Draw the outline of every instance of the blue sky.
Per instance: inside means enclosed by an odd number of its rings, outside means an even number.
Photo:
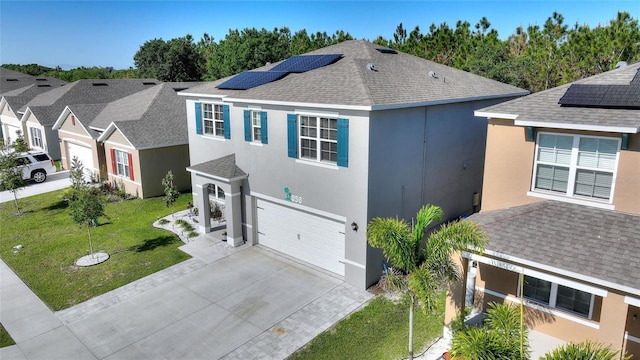
[[[476,0],[422,1],[239,1],[235,0],[219,1],[58,1],[0,0],[0,63],[39,64],[47,66],[69,68],[81,66],[111,66],[119,69],[133,66],[133,56],[144,42],[156,38],[170,39],[192,33],[197,42],[206,31],[217,40],[223,39],[230,29],[253,27],[271,30],[276,27],[288,26],[292,33],[303,28],[309,32],[324,31],[330,34],[337,30],[344,30],[356,38],[373,40],[379,35],[391,39],[397,26],[401,21],[408,32],[418,25],[425,34],[432,23],[439,24],[445,22],[454,27],[457,20],[466,20],[473,26],[483,16],[487,17],[502,39],[508,37],[518,26],[541,25],[556,10],[564,16],[566,24],[585,23],[592,27],[610,22],[620,10],[628,11],[636,20],[640,15],[640,2],[636,0],[611,1],[601,0],[572,0],[538,1],[529,0],[493,1]]]

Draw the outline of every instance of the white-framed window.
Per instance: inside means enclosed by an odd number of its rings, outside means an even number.
[[[299,138],[300,158],[333,163],[337,162],[337,118],[332,118],[300,115],[300,121]]]
[[[536,148],[534,172],[532,183],[532,190],[552,193],[575,198],[585,198],[611,202],[613,193],[613,187],[620,146],[620,139],[607,137],[584,136],[558,133],[539,133]]]
[[[37,128],[30,128],[31,145],[34,147],[43,148],[43,144],[42,135],[41,129]]]
[[[594,294],[533,277],[526,275],[524,276],[523,293],[523,297],[529,300],[546,305],[552,308],[559,309],[590,319],[592,316],[594,300]]]
[[[202,110],[203,128],[204,134],[223,137],[224,135],[224,128],[223,109],[222,105],[216,104],[212,104],[202,103]]]
[[[262,142],[261,116],[261,112],[259,111],[251,111],[251,137],[252,141],[257,142]]]
[[[220,186],[213,184],[209,184],[209,197],[211,200],[215,200],[217,202],[224,203],[225,199],[225,194],[224,190]]]
[[[129,178],[130,176],[130,169],[129,158],[128,153],[120,150],[114,149],[116,167],[115,167],[117,175]]]

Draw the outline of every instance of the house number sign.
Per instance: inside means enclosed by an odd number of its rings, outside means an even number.
[[[285,200],[295,203],[300,204],[302,204],[303,200],[303,199],[301,196],[295,195],[290,192],[288,187],[286,187],[284,188],[285,196]]]

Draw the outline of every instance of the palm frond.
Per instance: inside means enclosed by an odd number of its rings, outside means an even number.
[[[393,265],[406,273],[411,272],[416,266],[418,258],[418,254],[414,246],[409,225],[405,222],[396,218],[375,218],[368,224],[366,234],[369,244],[374,247],[382,249],[384,255]]]

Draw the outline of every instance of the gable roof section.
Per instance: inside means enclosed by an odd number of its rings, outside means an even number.
[[[524,260],[574,274],[577,279],[609,282],[622,290],[640,294],[640,259],[637,255],[640,251],[640,216],[585,206],[547,200],[542,202],[482,213],[474,214],[468,218],[477,223],[488,233],[489,243],[485,253]]]
[[[149,79],[108,79],[86,80],[77,81],[59,88],[40,94],[23,106],[22,109],[25,113],[22,120],[26,119],[27,109],[36,116],[41,125],[46,126],[52,126],[56,121],[63,110],[67,105],[108,103],[146,89],[161,83],[160,81]]]
[[[0,95],[4,96],[4,95],[17,89],[23,88],[30,85],[38,85],[42,88],[51,88],[59,86],[67,82],[55,78],[43,76],[35,76],[0,67]]]
[[[385,53],[375,50],[380,47],[365,40],[351,40],[307,53],[306,55],[343,54],[342,58],[332,64],[302,73],[290,73],[283,78],[266,84],[245,90],[220,89],[216,87],[232,77],[221,79],[181,92],[185,95],[226,97],[229,101],[246,100],[258,103],[291,104],[311,104],[329,107],[374,110],[466,101],[475,99],[494,98],[525,95],[527,91],[519,88],[432,62],[409,54],[398,52],[397,54]],[[266,71],[278,66],[281,62],[254,69],[258,71]],[[369,70],[367,64],[374,64],[374,70]],[[430,70],[435,73],[435,77],[429,75]]]
[[[611,85],[630,85],[640,70],[640,61],[633,64],[557,87],[481,109],[476,111],[475,116],[514,119],[514,125],[582,130],[609,131],[627,133],[640,133],[640,109],[620,109],[568,106],[562,106],[558,103],[572,84]]]
[[[213,160],[187,167],[187,171],[195,173],[199,173],[207,176],[228,181],[241,178],[247,177],[246,173],[235,164],[235,154],[231,154],[226,156]]]
[[[88,136],[95,139],[101,134],[97,131],[89,128],[89,124],[104,108],[108,104],[78,104],[74,105],[67,105],[53,125],[53,130],[59,130],[62,126],[70,113],[75,114],[76,122],[80,124]]]
[[[105,141],[117,128],[137,150],[152,148],[188,144],[186,105],[183,98],[177,95],[176,89],[183,89],[202,83],[184,82],[165,83],[112,102],[106,106],[89,126],[93,129],[105,130],[97,140]]]

